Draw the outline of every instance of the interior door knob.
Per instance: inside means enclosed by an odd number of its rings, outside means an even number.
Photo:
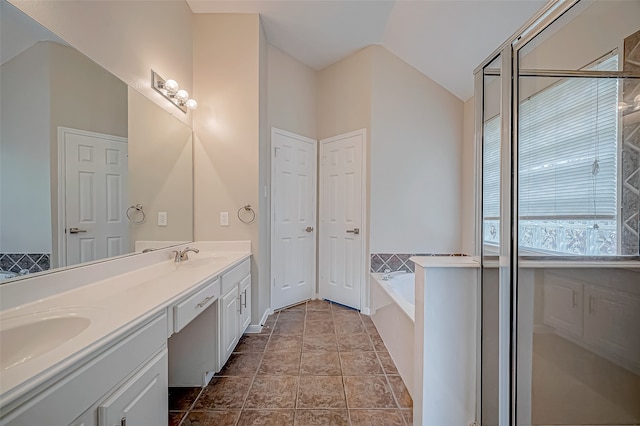
[[[306,227],[305,231],[310,233],[311,232],[313,231],[313,227],[309,226],[307,227]]]
[[[69,233],[71,234],[75,234],[80,233],[87,232],[87,230],[76,228],[78,227],[73,227],[69,229]]]
[[[358,235],[360,233],[360,229],[359,228],[354,228],[353,230],[349,230],[345,231],[348,233],[352,233],[356,235]]]

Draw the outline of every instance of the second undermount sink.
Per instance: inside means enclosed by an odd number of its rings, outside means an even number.
[[[4,371],[38,357],[52,350],[69,341],[87,329],[91,323],[90,318],[72,312],[56,313],[34,314],[12,319],[4,320],[0,332],[0,371]]]

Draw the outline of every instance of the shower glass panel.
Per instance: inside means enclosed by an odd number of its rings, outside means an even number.
[[[501,99],[502,93],[501,67],[502,63],[500,55],[482,70],[482,94],[476,94],[484,99],[481,119],[482,127],[482,257],[482,335],[481,350],[482,354],[481,381],[482,403],[481,409],[482,425],[498,425],[499,374],[499,282],[498,257],[500,253],[500,185]]]
[[[516,46],[516,69],[514,93],[514,126],[516,157],[514,182],[517,213],[511,218],[517,262],[515,310],[517,323],[513,338],[516,347],[515,416],[517,425],[621,425],[640,424],[640,264],[639,259],[640,170],[640,1],[580,1],[522,47]]]

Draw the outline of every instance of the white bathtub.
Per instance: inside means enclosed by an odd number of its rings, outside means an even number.
[[[414,332],[415,312],[415,274],[402,274],[394,277],[388,281],[382,280],[382,273],[372,273],[370,278],[371,298],[371,317],[401,376],[409,392],[413,395]]]

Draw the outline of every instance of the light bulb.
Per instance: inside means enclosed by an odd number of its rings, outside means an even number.
[[[177,91],[176,96],[177,99],[183,102],[189,99],[189,95],[187,91],[183,89]]]
[[[195,110],[196,109],[198,105],[197,101],[193,99],[188,99],[185,104],[187,108],[191,110]]]
[[[165,81],[164,86],[167,90],[174,93],[178,91],[179,87],[178,83],[175,80],[171,79],[170,79]]]

